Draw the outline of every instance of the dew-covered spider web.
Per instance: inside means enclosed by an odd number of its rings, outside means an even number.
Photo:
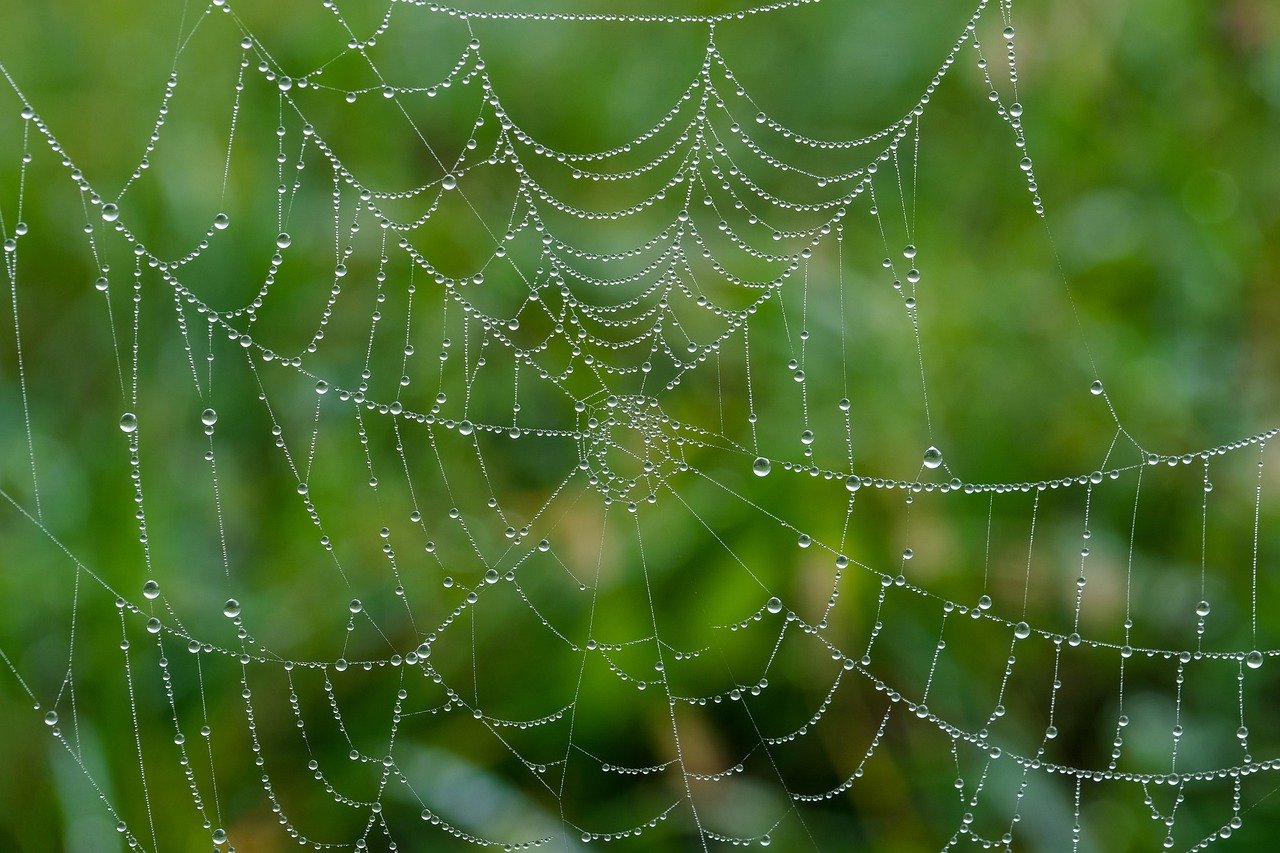
[[[1037,105],[1018,73],[1034,54],[1007,0],[901,11],[911,47],[807,81],[824,28],[848,40],[830,55],[877,54],[853,4],[796,0],[703,13],[470,5],[212,1],[155,5],[148,43],[93,18],[85,29],[114,46],[94,96],[4,69],[0,206],[6,299],[0,503],[6,613],[0,633],[7,755],[46,769],[29,795],[74,815],[47,849],[233,850],[674,849],[1203,849],[1222,839],[1258,844],[1277,831],[1276,492],[1272,424],[1184,417],[1160,434],[1134,427],[1099,330],[1058,236],[1052,181],[1037,158]],[[153,122],[143,129],[111,125],[113,106],[145,91]],[[133,86],[129,66],[151,70],[160,55],[172,70]]]

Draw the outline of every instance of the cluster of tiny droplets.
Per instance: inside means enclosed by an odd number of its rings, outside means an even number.
[[[576,480],[633,515],[701,475],[691,458],[703,451],[730,452],[759,479],[782,472],[829,482],[832,499],[852,507],[864,489],[898,495],[909,505],[920,495],[1032,496],[1031,542],[1041,495],[1083,489],[1085,510],[1071,632],[1035,628],[1018,605],[984,589],[967,604],[943,598],[906,573],[916,551],[904,546],[897,567],[874,569],[778,515],[765,517],[800,547],[827,553],[835,570],[821,618],[807,622],[799,605],[767,590],[757,609],[720,628],[727,635],[769,627],[779,638],[762,671],[767,674],[786,632],[800,632],[822,646],[838,665],[826,696],[800,725],[759,741],[770,748],[801,740],[823,724],[843,683],[861,679],[889,702],[861,761],[835,786],[820,792],[785,791],[793,809],[838,798],[853,788],[903,712],[947,735],[958,769],[962,749],[1014,764],[1023,772],[1006,834],[982,838],[974,826],[989,776],[955,779],[964,812],[947,848],[970,842],[987,849],[1011,849],[1032,772],[1065,777],[1074,787],[1073,850],[1081,843],[1081,789],[1088,782],[1139,785],[1169,848],[1186,786],[1226,778],[1235,786],[1230,818],[1195,846],[1196,850],[1242,827],[1242,779],[1280,768],[1280,759],[1256,760],[1249,753],[1244,684],[1274,651],[1202,649],[1210,606],[1201,587],[1194,650],[1132,646],[1128,614],[1123,644],[1080,633],[1091,538],[1089,508],[1096,489],[1154,466],[1202,466],[1206,508],[1212,459],[1253,448],[1259,453],[1256,504],[1261,507],[1262,452],[1280,428],[1191,454],[1142,453],[1141,461],[1036,482],[978,482],[956,477],[938,445],[922,448],[915,479],[886,479],[854,466],[850,398],[829,403],[843,414],[847,454],[841,467],[820,467],[810,414],[809,262],[823,252],[841,252],[855,215],[869,216],[884,247],[878,269],[895,293],[918,350],[927,291],[902,180],[918,158],[921,115],[964,52],[972,50],[995,112],[1011,131],[1035,215],[1045,216],[1017,93],[1016,36],[1007,0],[998,2],[1007,74],[996,74],[977,35],[992,0],[982,0],[918,98],[885,128],[848,140],[821,140],[792,130],[754,102],[715,43],[716,26],[820,2],[789,0],[714,16],[466,11],[422,0],[394,0],[370,34],[357,38],[333,0],[322,4],[351,36],[346,51],[369,62],[380,84],[352,89],[327,83],[325,67],[287,74],[256,34],[244,28],[231,125],[235,139],[241,92],[259,83],[278,93],[282,116],[302,123],[298,134],[281,121],[272,144],[278,165],[274,251],[258,292],[243,306],[219,311],[202,298],[185,271],[236,224],[218,212],[193,250],[167,260],[132,229],[127,191],[149,169],[181,78],[176,70],[166,78],[157,118],[138,166],[115,198],[101,195],[30,104],[20,111],[29,138],[45,140],[94,214],[85,230],[94,258],[105,240],[121,241],[136,259],[128,275],[132,337],[117,343],[126,411],[118,418],[128,457],[139,543],[153,575],[143,483],[139,329],[145,270],[153,270],[173,301],[194,388],[208,404],[190,418],[204,434],[224,572],[233,575],[219,478],[213,347],[201,360],[199,341],[221,336],[242,348],[255,377],[272,369],[315,389],[312,434],[291,437],[259,378],[271,438],[323,550],[335,553],[325,514],[309,483],[324,408],[352,412],[362,444],[371,440],[366,418],[388,418],[395,426],[399,459],[406,460],[401,430],[459,437],[473,449],[478,477],[490,481],[480,440],[570,440],[577,449],[577,465],[534,515],[520,520],[494,495],[487,503],[517,557],[504,569],[444,564],[417,496],[407,517],[422,535],[420,549],[439,566],[441,588],[462,593],[455,608],[407,647],[373,660],[336,658],[295,661],[254,638],[252,600],[219,603],[236,642],[197,638],[182,624],[157,579],[144,582],[140,603],[115,593],[135,736],[140,734],[128,624],[136,618],[151,636],[191,802],[215,849],[235,850],[217,795],[194,769],[188,734],[196,723],[180,718],[166,642],[179,642],[194,658],[238,664],[244,713],[264,796],[285,832],[304,847],[368,849],[375,834],[388,849],[398,849],[381,797],[361,801],[345,794],[314,757],[306,766],[334,802],[369,815],[364,833],[348,845],[315,840],[289,813],[266,766],[271,744],[260,740],[251,672],[268,666],[285,672],[291,714],[305,737],[307,726],[294,672],[320,673],[326,704],[341,728],[348,726],[334,682],[349,672],[389,669],[412,674],[444,691],[444,704],[417,713],[432,717],[467,715],[489,730],[542,728],[573,719],[578,698],[526,720],[492,716],[433,664],[433,650],[497,586],[505,583],[572,652],[598,657],[621,683],[664,694],[670,707],[749,702],[771,687],[764,673],[720,692],[674,694],[665,671],[706,651],[669,647],[657,632],[622,642],[567,637],[527,596],[518,580],[540,555],[558,556],[544,509]],[[558,151],[515,122],[488,74],[480,39],[473,36],[442,78],[409,86],[385,79],[367,54],[391,28],[397,5],[469,22],[593,21],[705,26],[710,32],[702,65],[674,105],[637,137],[603,152]],[[298,94],[309,91],[353,105],[367,99],[434,98],[455,87],[477,89],[484,108],[455,162],[444,161],[424,142],[441,173],[422,185],[390,191],[366,186],[309,120]],[[1124,712],[1123,662],[1136,655],[1176,662],[1171,769],[1179,759],[1184,675],[1193,660],[1234,667],[1240,690],[1239,763],[1210,770],[1139,773],[1119,769],[1129,718]],[[528,289],[514,315],[487,314],[468,294],[485,290],[488,262],[469,275],[449,276],[411,237],[489,168],[510,167],[519,184],[507,229],[495,235],[490,262],[508,260]],[[287,228],[292,202],[321,165],[331,171],[336,260],[317,327],[302,348],[279,353],[253,334],[296,241]],[[1107,767],[1074,767],[1050,760],[1063,655],[1078,647],[1107,653],[1121,662],[1120,712]],[[995,705],[980,728],[964,728],[930,710],[929,693],[947,649],[946,626],[961,618],[984,620],[1008,634],[1010,645]],[[371,226],[381,238],[362,380],[350,387],[312,366],[339,306],[360,231]],[[649,766],[626,766],[578,748],[575,754],[622,778],[679,773],[685,793],[644,822],[604,831],[563,821],[584,844],[635,838],[689,809],[701,842],[769,845],[788,811],[762,830],[730,836],[702,826],[687,780],[716,785],[748,772],[742,761],[708,773],[689,770],[681,757]],[[687,423],[664,413],[661,396],[712,365],[729,346],[744,348],[750,445],[733,441],[720,424]],[[372,388],[374,347],[390,287],[402,287],[410,307],[430,297],[462,317],[463,341],[441,335],[437,354],[423,356],[406,329],[395,397],[379,397]],[[942,620],[922,688],[899,688],[872,665],[891,593],[935,604]],[[1024,642],[1052,648],[1054,687],[1040,747],[1023,755],[999,746],[1006,691]],[[800,388],[799,455],[760,445],[755,375],[782,371]],[[564,200],[525,169],[533,161],[561,167],[573,182],[619,184],[671,172],[644,198],[613,210],[586,209]],[[616,224],[653,209],[673,212],[661,231],[630,248],[601,253],[575,244],[554,219]],[[751,350],[751,318],[781,302],[784,289],[803,293],[800,327],[785,364],[762,364]],[[848,572],[866,573],[876,581],[873,625],[865,647],[842,649],[828,629]],[[469,413],[471,382],[499,351],[518,365],[509,420],[489,423]],[[520,381],[541,383],[569,395],[570,423],[547,427],[521,421]],[[420,819],[440,832],[484,848],[531,849],[559,839],[494,840],[452,824],[424,801]],[[412,773],[394,753],[372,755],[352,746],[349,759],[376,771],[379,793],[392,784],[414,791]],[[156,848],[155,829],[134,829],[97,781],[92,784],[130,848]],[[411,582],[388,525],[375,534],[404,607]],[[777,142],[851,158],[819,173],[776,154]],[[748,161],[763,163],[820,200],[785,198],[748,174]],[[399,394],[433,372],[442,380],[429,408],[413,409]],[[620,660],[634,646],[658,650],[653,672],[638,675]],[[42,719],[74,757],[79,751],[59,716],[62,694]],[[20,218],[3,242],[11,282],[27,225]],[[732,272],[731,254],[774,268],[773,276],[755,281]],[[348,636],[373,619],[359,597],[345,601]],[[437,531],[451,525],[471,542],[478,520],[453,507]],[[414,690],[404,686],[396,695],[388,734],[393,744]],[[696,309],[716,331],[698,340],[675,306]],[[112,311],[114,271],[102,262],[92,285]],[[535,268],[522,269],[510,253],[521,239],[541,247]],[[614,276],[587,273],[580,262],[609,266],[636,259],[643,268]],[[1161,785],[1178,789],[1171,811],[1161,812],[1148,790]],[[463,400],[443,389],[446,370],[470,377]],[[570,760],[536,762],[509,748],[539,778]],[[756,506],[747,486],[720,485],[728,498]],[[215,734],[206,715],[196,730],[212,756]],[[417,200],[423,212],[403,221],[390,208]],[[881,206],[897,195],[906,221],[898,225]],[[640,152],[649,157],[642,165],[612,169],[615,159]],[[1253,628],[1256,641],[1258,548],[1255,514]],[[530,344],[518,333],[537,322],[551,330]],[[586,396],[566,390],[585,373],[596,385]],[[708,263],[718,290],[698,281],[697,261]],[[214,0],[204,14],[234,13],[228,0]],[[1115,415],[1100,379],[1088,388]],[[380,477],[370,456],[367,487],[378,493]],[[414,269],[407,283],[393,277],[398,260]],[[76,566],[110,592],[111,587],[77,559]],[[153,806],[140,759],[148,821]],[[354,200],[358,211],[344,227],[342,214]],[[673,710],[670,725],[678,754],[680,735]],[[638,289],[630,299],[594,298]]]

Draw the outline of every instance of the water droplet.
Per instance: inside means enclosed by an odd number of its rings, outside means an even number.
[[[279,249],[287,249],[291,244],[291,237],[288,233],[282,232],[276,237],[276,244]]]
[[[1201,617],[1207,616],[1211,611],[1211,607],[1208,601],[1202,600],[1196,605],[1196,614]]]
[[[1253,650],[1246,656],[1246,663],[1249,668],[1256,669],[1260,668],[1263,663],[1263,654],[1258,650]]]
[[[474,431],[474,424],[468,420],[464,420],[459,423],[457,428],[460,435],[466,436],[471,435]]]
[[[770,460],[764,457],[757,457],[753,464],[753,471],[756,476],[763,477],[769,475],[771,468],[771,464]]]
[[[145,598],[152,600],[156,599],[160,593],[159,583],[154,580],[148,580],[143,584],[142,591]]]
[[[213,843],[219,845],[224,844],[227,840],[227,834],[222,828],[218,828],[213,831],[212,836]]]
[[[903,254],[906,259],[914,259],[917,254],[917,247],[913,244],[908,244],[904,247]]]
[[[119,426],[122,431],[126,433],[132,433],[136,431],[137,427],[137,418],[135,414],[131,412],[126,412],[120,417]]]
[[[499,574],[497,570],[490,568],[485,575],[485,582],[491,585],[496,584],[499,579]]]
[[[95,282],[95,288],[101,292],[105,292],[109,286],[109,280],[104,276],[99,276]]]
[[[1103,383],[1099,380],[1094,380],[1090,386],[1090,393],[1096,396],[1102,394],[1104,390]]]
[[[212,426],[217,422],[218,416],[216,411],[212,408],[206,408],[201,415],[201,421],[206,426]]]
[[[213,224],[214,228],[218,230],[225,230],[229,225],[229,217],[224,213],[219,213],[214,217]]]
[[[158,634],[162,628],[162,623],[157,617],[151,617],[146,624],[146,630],[153,634]]]
[[[349,610],[353,615],[361,612],[363,608],[362,602],[357,598],[353,598],[349,605]]]
[[[1024,621],[1020,621],[1015,625],[1014,632],[1015,636],[1020,639],[1025,639],[1029,637],[1031,632],[1031,629],[1028,623]]]
[[[105,203],[101,209],[101,215],[103,220],[109,222],[115,222],[119,217],[119,211],[117,205],[110,203]]]
[[[59,719],[56,710],[49,710],[44,717],[45,724],[51,727],[56,725]]]
[[[316,393],[322,395],[327,393],[329,386],[325,380],[319,380],[316,382],[315,389]]]
[[[943,459],[942,452],[934,446],[930,446],[924,453],[923,464],[928,468],[935,469],[941,466]]]
[[[987,610],[991,608],[993,603],[989,595],[983,594],[978,601],[978,607],[982,610]]]
[[[1003,35],[1006,39],[1010,39],[1014,38],[1015,32],[1014,28],[1011,26],[1006,26],[1003,30]]]
[[[223,611],[225,616],[229,618],[234,618],[239,616],[241,612],[241,608],[239,602],[235,599],[229,599],[225,602]]]
[[[771,613],[775,614],[780,613],[783,607],[781,600],[775,596],[769,599],[766,605],[767,610]]]
[[[857,491],[861,486],[861,479],[856,475],[850,475],[846,480],[845,485],[847,490],[851,492]]]
[[[810,430],[805,429],[800,436],[801,444],[810,445],[814,442],[814,433]]]
[[[452,174],[446,174],[442,180],[442,187],[446,190],[454,190],[457,186],[457,178]]]
[[[756,116],[756,123],[763,124],[767,121],[767,117],[764,112],[758,112]]]

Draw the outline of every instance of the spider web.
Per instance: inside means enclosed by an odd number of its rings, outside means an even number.
[[[943,96],[1002,133],[987,159],[1027,223],[1048,222],[1018,89],[1018,39],[1010,3],[983,1],[953,32],[893,121],[848,139],[806,134],[777,116],[744,80],[760,77],[722,46],[738,25],[801,13],[809,0],[718,14],[479,11],[401,0],[371,18],[337,2],[258,10],[220,1],[186,14],[156,119],[136,170],[110,193],[3,69],[22,115],[3,132],[21,145],[2,224],[14,347],[6,364],[6,561],[40,625],[15,620],[0,647],[10,683],[36,710],[14,728],[46,728],[78,782],[129,848],[388,849],[771,845],[800,850],[890,841],[946,848],[1198,849],[1242,831],[1280,764],[1268,710],[1276,699],[1268,631],[1266,448],[1276,429],[1189,452],[1154,452],[1121,422],[1045,229],[1053,287],[1087,369],[1069,369],[1079,419],[1106,436],[1090,467],[994,477],[948,428],[934,377],[956,375],[930,337],[950,294],[916,222],[930,109]],[[548,139],[498,72],[506,52],[537,49],[538,28],[604,27],[620,44],[656,30],[692,36],[702,59],[646,130],[587,151]],[[165,145],[185,112],[217,116],[227,141]],[[51,308],[37,284],[58,262],[77,265],[73,307]],[[309,53],[290,37],[306,21],[328,35]],[[167,179],[185,196],[163,201]]]

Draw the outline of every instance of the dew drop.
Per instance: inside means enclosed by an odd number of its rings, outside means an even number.
[[[783,607],[781,600],[775,596],[769,599],[766,605],[768,612],[775,614],[780,613]]]
[[[845,484],[846,488],[849,492],[856,492],[861,486],[861,479],[856,475],[850,475],[846,480]]]
[[[213,831],[212,836],[213,843],[220,845],[226,843],[227,839],[227,834],[222,828],[218,828]]]
[[[135,414],[131,412],[126,412],[121,417],[119,423],[120,429],[126,433],[132,433],[136,431],[137,427],[137,418]]]
[[[466,436],[471,435],[474,431],[474,426],[472,422],[468,420],[464,420],[459,423],[457,428],[460,435]]]
[[[1209,615],[1211,608],[1209,602],[1205,600],[1201,600],[1196,607],[1196,614],[1201,617]]]
[[[1257,669],[1261,667],[1263,663],[1263,654],[1258,650],[1253,650],[1246,656],[1246,663],[1249,668],[1253,669]]]
[[[771,464],[770,460],[764,457],[757,457],[753,464],[753,471],[756,476],[763,477],[768,475],[771,470]]]
[[[288,233],[282,232],[276,237],[276,244],[279,249],[287,249],[291,244],[291,237]]]
[[[214,217],[213,224],[214,228],[218,230],[225,230],[229,225],[229,217],[224,213],[219,213]]]
[[[930,446],[924,453],[923,462],[926,468],[935,469],[941,466],[943,459],[942,452],[934,446]]]
[[[801,434],[800,439],[802,444],[807,445],[812,445],[814,441],[814,433],[810,430],[805,429]]]
[[[117,206],[113,203],[105,203],[101,209],[101,215],[103,220],[109,222],[115,222],[119,217],[119,211]]]
[[[241,608],[239,602],[235,599],[229,599],[225,602],[223,611],[225,616],[229,618],[234,618],[239,616],[241,612]]]
[[[457,188],[457,178],[452,174],[446,174],[442,180],[442,187],[446,190],[452,190]]]
[[[1096,396],[1102,394],[1104,390],[1103,383],[1099,380],[1094,380],[1090,386],[1090,393]]]
[[[1031,629],[1028,623],[1024,621],[1020,621],[1015,625],[1014,632],[1015,636],[1019,639],[1025,639],[1029,637],[1031,632]]]
[[[56,710],[49,710],[44,717],[44,721],[46,725],[51,727],[56,725],[59,719]]]
[[[362,602],[358,599],[352,599],[349,605],[349,611],[353,614],[359,614],[363,609]]]
[[[983,594],[978,601],[978,607],[982,610],[987,610],[991,608],[993,603],[989,595]]]
[[[142,591],[145,598],[152,600],[156,599],[160,593],[159,583],[154,580],[148,580],[143,584]]]
[[[201,415],[201,422],[206,426],[212,426],[217,422],[218,416],[216,411],[212,408],[206,408]]]

